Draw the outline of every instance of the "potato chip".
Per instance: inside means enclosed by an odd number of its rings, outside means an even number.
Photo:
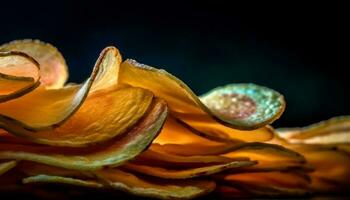
[[[323,144],[347,143],[350,143],[350,130],[349,132],[350,124],[350,116],[339,116],[341,117],[336,117],[320,122],[311,125],[306,127],[300,128],[285,128],[277,129],[278,136],[288,139],[288,142],[293,143]]]
[[[153,143],[166,144],[186,144],[199,143],[207,145],[223,145],[223,143],[239,143],[244,141],[248,142],[255,141],[264,141],[269,140],[273,138],[274,134],[270,127],[265,127],[252,131],[246,131],[236,130],[225,126],[218,123],[214,121],[212,122],[194,123],[189,125],[171,115],[170,114],[161,133],[156,139]]]
[[[21,161],[16,167],[15,169],[20,172],[24,174],[26,177],[29,176],[36,176],[42,174],[53,176],[57,176],[75,178],[79,178],[83,179],[92,178],[94,177],[89,171],[71,170],[63,168],[52,166],[34,162],[26,161]]]
[[[210,146],[214,146],[222,144],[222,142],[214,141],[213,141],[207,138],[209,137],[203,136],[206,133],[200,134],[196,134],[193,130],[182,124],[177,120],[173,116],[169,115],[159,136],[155,139],[153,143],[158,144],[190,144],[197,143],[204,144]],[[223,141],[232,141],[230,142],[236,141],[240,141],[240,140],[233,138],[231,139],[220,140]]]
[[[1,162],[0,165],[0,176],[8,171],[17,165],[17,162],[15,161],[9,161],[5,162]]]
[[[1,115],[0,122],[0,127],[14,134],[21,135],[27,135],[31,133],[35,133],[37,130],[57,127],[65,121],[76,112],[84,101],[89,92],[91,93],[95,91],[101,90],[100,83],[109,82],[104,79],[110,76],[107,72],[110,70],[113,72],[119,63],[118,55],[119,53],[117,49],[111,47],[103,50],[97,62],[90,78],[81,85],[69,86],[61,89],[51,90],[41,87],[26,95],[13,101],[7,102],[0,104],[0,111]],[[96,82],[97,88],[94,87],[94,82]],[[111,84],[105,84],[108,86]]]
[[[153,179],[148,178],[148,179],[138,177],[134,175],[118,169],[107,169],[95,172],[98,177],[109,184],[113,188],[124,191],[134,195],[148,197],[163,199],[190,199],[201,196],[205,195],[214,190],[215,186],[215,182],[207,180],[188,180],[184,181]]]
[[[102,188],[103,186],[102,184],[95,181],[88,180],[84,180],[73,178],[58,176],[54,176],[41,174],[39,175],[33,176],[25,178],[24,178],[22,182],[25,184],[34,183],[56,183],[67,184],[71,185],[87,187],[98,188]]]
[[[227,163],[239,160],[246,160],[249,158],[242,159],[240,156],[237,160],[237,158],[229,158],[222,156],[218,155],[206,156],[187,156],[175,155],[170,153],[164,152],[157,150],[153,150],[152,145],[151,148],[147,150],[138,156],[135,160],[135,162],[142,163],[152,163],[155,165],[179,166],[191,166],[203,164],[222,163]]]
[[[128,132],[122,137],[117,137],[106,143],[92,147],[80,148],[57,147],[53,147],[33,145],[32,146],[20,144],[0,144],[0,159],[17,159],[31,161],[69,169],[84,170],[96,170],[104,167],[105,166],[118,166],[138,155],[148,147],[159,132],[167,116],[167,107],[164,101],[160,100],[155,100],[155,102],[148,114]]]
[[[260,184],[255,182],[235,181],[231,181],[233,180],[229,181],[229,185],[231,185],[240,190],[242,190],[247,193],[251,196],[268,197],[289,197],[293,196],[294,197],[299,196],[303,196],[311,194],[310,190],[302,188],[291,188],[273,185],[271,184]]]
[[[201,96],[200,99],[216,116],[220,116],[220,118],[226,122],[245,129],[245,127],[260,127],[274,121],[280,117],[285,108],[285,102],[283,96],[279,93],[269,88],[256,85],[257,84],[231,84],[216,88]]]
[[[350,183],[350,155],[347,153],[341,151],[329,149],[323,149],[319,148],[315,149],[304,149],[298,148],[297,150],[303,153],[308,161],[311,165],[315,166],[315,171],[310,174],[312,177],[314,176],[333,181],[337,181],[345,183]]]
[[[248,142],[267,141],[273,138],[273,132],[269,126],[267,126],[257,129],[248,131],[246,130],[241,130],[233,129],[229,127],[219,123],[209,118],[204,117],[202,116],[198,116],[194,117],[190,116],[182,116],[181,119],[177,119],[177,122],[188,129],[193,133],[213,141],[229,143],[236,143],[242,141]]]
[[[32,58],[26,54],[19,52],[11,51],[13,52],[0,52],[0,103],[8,101],[13,99],[18,98],[30,92],[36,88],[40,85],[39,78],[40,80],[39,69],[39,64]]]
[[[60,52],[55,47],[50,44],[42,42],[38,40],[33,40],[27,39],[25,40],[18,40],[7,43],[0,46],[0,51],[18,51],[23,52],[34,58],[40,65],[40,69],[41,83],[48,88],[55,89],[63,87],[68,78],[68,68],[64,59]]]
[[[304,162],[305,160],[302,155],[296,152],[284,147],[280,145],[271,144],[258,142],[249,142],[245,143],[243,142],[235,144],[226,144],[208,145],[197,142],[193,143],[187,144],[165,144],[161,145],[157,144],[153,144],[150,149],[157,149],[166,152],[178,155],[186,156],[197,155],[215,155],[228,154],[231,152],[235,153],[242,152],[255,152],[259,154],[274,155],[287,156],[292,157],[299,162]]]
[[[302,154],[298,153],[297,152],[284,147],[280,145],[269,144],[259,143],[251,143],[251,145],[241,144],[243,145],[237,145],[236,149],[231,150],[233,151],[223,154],[228,157],[248,157],[254,160],[263,161],[276,161],[285,162],[300,163],[304,163],[305,159]]]
[[[52,130],[46,130],[38,131],[35,133],[26,135],[26,139],[27,139],[36,143],[47,144],[57,146],[83,147],[103,142],[122,134],[123,134],[138,122],[146,113],[152,102],[153,94],[141,88],[136,88],[131,87],[112,90],[89,96],[82,105],[81,108],[62,125]],[[100,109],[95,109],[96,105],[98,105]]]
[[[231,173],[235,173],[254,172],[275,172],[282,171],[280,172],[294,171],[309,172],[313,172],[314,170],[314,166],[306,163],[299,163],[291,161],[284,161],[282,162],[277,159],[274,161],[259,160],[257,165],[255,165],[250,167],[244,168],[237,170],[235,170]]]
[[[199,115],[203,118],[214,119],[222,123],[237,129],[255,129],[263,126],[273,121],[278,118],[282,111],[275,111],[280,109],[283,110],[284,105],[281,101],[280,108],[274,109],[270,115],[262,120],[264,121],[249,121],[255,118],[249,118],[243,123],[241,119],[236,119],[236,116],[232,117],[225,116],[225,117],[212,110],[203,104],[201,100],[193,93],[189,87],[180,80],[164,70],[160,70],[138,63],[133,60],[126,60],[121,65],[119,73],[119,83],[126,83],[131,85],[148,89],[155,93],[155,95],[165,99],[169,105],[171,112],[175,117],[183,120],[183,116],[187,114],[191,116]],[[283,101],[283,98],[274,98],[277,100]]]
[[[303,173],[297,172],[260,172],[258,173],[243,173],[233,174],[221,176],[216,177],[219,181],[224,183],[224,185],[232,186],[237,189],[242,191],[252,196],[268,196],[272,197],[287,196],[301,196],[305,195],[310,194],[310,178]]]
[[[170,179],[185,179],[197,177],[206,176],[224,171],[230,169],[242,168],[254,165],[257,162],[251,161],[234,161],[224,164],[211,165],[209,166],[192,168],[184,169],[169,169],[147,165],[144,165],[128,163],[122,166],[122,168],[140,173],[161,178]]]

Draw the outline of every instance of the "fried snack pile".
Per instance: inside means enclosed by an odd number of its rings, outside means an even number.
[[[233,84],[216,88],[201,96],[195,95],[187,85],[177,78],[165,71],[144,65],[132,60],[123,61],[119,52],[115,47],[107,47],[101,53],[88,80],[79,84],[66,84],[68,76],[68,68],[62,55],[52,45],[36,40],[21,40],[8,43],[0,46],[0,191],[12,190],[19,191],[29,187],[33,189],[48,184],[60,184],[91,188],[99,190],[109,189],[126,192],[133,195],[163,199],[190,199],[211,193],[226,197],[294,197],[320,193],[341,193],[350,188],[350,117],[340,117],[303,128],[292,128],[274,129],[269,125],[281,116],[285,108],[285,102],[283,96],[274,90],[253,84]]]

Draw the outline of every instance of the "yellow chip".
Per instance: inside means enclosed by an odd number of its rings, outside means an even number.
[[[161,129],[167,115],[167,107],[164,101],[156,99],[152,108],[146,116],[121,138],[117,137],[107,143],[91,147],[81,148],[54,147],[23,144],[0,144],[0,159],[18,159],[36,162],[69,169],[84,170],[95,170],[103,168],[105,166],[117,166],[137,156],[147,148],[158,134]]]
[[[28,39],[24,40],[18,40],[7,43],[0,46],[0,51],[18,51],[23,52],[29,55],[35,59],[40,64],[40,68],[41,82],[44,85],[48,88],[55,89],[63,87],[65,83],[68,78],[68,69],[64,59],[60,52],[55,47],[50,44],[42,42],[38,40],[31,40]]]
[[[12,52],[0,52],[0,103],[8,101],[13,99],[18,98],[30,92],[36,88],[40,85],[39,78],[40,80],[39,69],[39,65],[33,58],[28,55],[24,53],[20,52],[10,51]]]

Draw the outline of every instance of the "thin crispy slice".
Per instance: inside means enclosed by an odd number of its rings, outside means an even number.
[[[309,147],[308,149],[303,148],[299,146],[296,150],[302,153],[306,158],[308,162],[315,167],[315,171],[310,174],[313,177],[317,177],[322,178],[326,180],[335,181],[345,184],[350,184],[350,155],[347,153],[336,149],[322,148],[318,147],[313,149]]]
[[[249,129],[249,130],[258,128],[272,122],[276,117],[269,118],[267,121],[261,121],[241,124],[241,121],[234,118],[223,117],[203,104],[201,100],[195,95],[189,87],[180,80],[164,70],[154,68],[138,63],[133,60],[127,60],[122,63],[119,73],[119,83],[126,83],[134,86],[143,87],[150,90],[160,97],[164,98],[168,103],[170,109],[174,116],[183,120],[183,115],[190,114],[191,116],[198,115],[210,119],[214,119],[228,126],[238,129]]]
[[[204,137],[195,133],[190,129],[180,123],[173,116],[169,115],[161,132],[158,137],[154,140],[153,144],[186,144],[199,143],[204,144],[210,146],[215,146],[223,143],[215,141],[214,141]]]
[[[0,176],[16,166],[17,164],[17,162],[15,161],[6,161],[8,162],[4,162],[0,163]]]
[[[274,121],[280,117],[285,108],[285,104],[284,97],[279,93],[269,88],[253,84],[231,84],[224,86],[215,88],[205,94],[200,96],[200,100],[217,116],[228,123],[233,124],[239,127],[260,127]]]
[[[273,138],[274,132],[270,126],[266,126],[253,130],[242,130],[232,129],[232,128],[219,123],[209,118],[204,115],[197,115],[195,116],[179,114],[180,117],[177,120],[180,124],[186,127],[194,133],[205,138],[207,138],[214,141],[230,143],[235,143],[239,141],[250,142],[259,142],[268,141]]]
[[[118,166],[138,155],[146,149],[157,135],[161,129],[167,115],[167,107],[164,101],[157,99],[148,114],[129,131],[122,137],[117,137],[103,144],[85,148],[54,147],[33,145],[33,146],[18,144],[0,144],[0,159],[17,159],[31,161],[45,164],[69,169],[84,170],[95,170],[103,168],[105,166]]]
[[[131,194],[140,196],[164,199],[187,199],[192,198],[206,194],[213,190],[215,187],[215,182],[202,180],[186,180],[186,182],[180,181],[182,182],[171,180],[155,179],[151,177],[138,177],[118,169],[104,169],[90,173],[96,173],[100,180],[91,179],[95,176],[86,176],[88,177],[81,176],[79,171],[58,168],[47,166],[42,167],[40,164],[28,163],[35,169],[29,168],[28,170],[28,165],[21,168],[21,169],[25,169],[27,175],[29,169],[30,177],[23,180],[24,183],[52,183],[67,184],[90,187],[111,187],[115,189],[125,191]]]
[[[243,173],[226,175],[217,177],[218,180],[250,194],[254,196],[300,196],[310,194],[310,186],[311,180],[306,174],[298,172],[260,172],[258,173]]]
[[[162,144],[164,145],[157,144],[153,144],[150,148],[156,150],[184,156],[199,155],[216,155],[227,154],[231,152],[237,151],[250,152],[254,152],[263,153],[267,155],[282,155],[282,154],[295,157],[302,162],[304,160],[302,155],[296,152],[286,148],[280,145],[271,144],[258,142],[252,142],[232,144],[228,144],[208,145],[195,142],[191,144]]]
[[[297,171],[306,172],[308,173],[314,171],[314,166],[306,163],[298,163],[291,161],[284,161],[282,162],[277,159],[274,161],[259,160],[257,165],[251,166],[252,167],[243,168],[238,170],[234,170],[230,173],[235,173],[254,172],[276,172],[281,171],[279,172]]]
[[[25,138],[36,143],[46,144],[56,146],[83,147],[103,142],[125,133],[143,117],[152,103],[153,95],[152,93],[143,89],[139,88],[128,87],[104,92],[89,96],[79,110],[62,125],[52,130],[42,130],[32,134],[28,132]]]
[[[0,103],[8,101],[22,96],[30,92],[36,88],[40,85],[39,78],[40,80],[39,69],[39,65],[33,58],[26,54],[21,52],[12,51],[10,52],[0,52]]]
[[[263,161],[277,161],[275,160],[282,162],[305,163],[305,159],[303,155],[297,152],[279,145],[272,144],[258,143],[251,143],[251,145],[247,145],[243,144],[242,145],[238,145],[231,151],[225,154],[224,155],[228,157],[248,157],[254,160]]]
[[[138,163],[145,164],[152,163],[155,165],[175,166],[179,167],[180,166],[192,166],[197,165],[201,166],[201,164],[206,165],[204,164],[209,164],[228,163],[239,160],[248,160],[248,158],[241,158],[243,157],[235,158],[229,158],[222,156],[218,155],[208,156],[187,156],[175,155],[170,153],[154,150],[153,151],[152,146],[151,144],[151,148],[139,155],[134,161]]]
[[[32,133],[34,134],[37,130],[50,129],[54,128],[60,125],[78,110],[86,98],[89,92],[92,94],[102,90],[100,83],[104,83],[107,82],[106,86],[108,89],[111,84],[105,79],[109,79],[109,72],[113,73],[118,66],[120,61],[119,56],[120,58],[117,48],[109,47],[103,50],[97,62],[90,78],[81,85],[68,86],[60,89],[55,90],[51,89],[49,90],[43,87],[38,88],[32,92],[18,99],[0,104],[0,127],[16,135],[28,135]]]
[[[282,172],[279,171],[275,172],[263,172],[231,174],[223,176],[223,179],[227,181],[235,181],[252,182],[257,184],[266,185],[270,185],[268,184],[284,187],[295,188],[299,188],[310,189],[311,184],[311,180],[309,176],[307,174],[303,173],[290,171],[291,172]]]
[[[161,133],[156,139],[153,143],[166,144],[184,144],[199,143],[203,144],[216,146],[225,143],[236,143],[245,142],[266,141],[272,139],[274,135],[272,128],[267,126],[262,128],[250,131],[246,131],[236,130],[213,121],[194,122],[190,125],[178,119],[171,115],[170,114]]]
[[[184,181],[168,180],[160,180],[148,178],[149,179],[142,179],[134,175],[118,169],[106,169],[95,172],[96,175],[102,180],[108,183],[112,187],[119,190],[125,191],[131,194],[139,196],[149,197],[161,199],[192,199],[196,197],[205,195],[214,190],[215,186],[215,182],[207,180],[188,180]]]
[[[276,129],[279,136],[288,140],[288,142],[295,143],[321,144],[349,143],[350,143],[350,116],[342,116],[338,117],[335,117],[328,120],[323,121],[301,128],[286,128]]]
[[[198,167],[185,169],[169,169],[158,167],[148,165],[144,165],[128,163],[122,166],[122,168],[140,173],[156,177],[167,179],[186,179],[204,176],[206,176],[224,171],[229,169],[233,169],[246,167],[251,166],[256,164],[256,162],[252,161],[235,161],[224,164],[219,164],[202,167]]]
[[[164,152],[176,155],[185,156],[197,156],[201,155],[203,156],[214,155],[218,155],[223,154],[220,152],[226,152],[226,149],[228,149],[232,146],[234,146],[234,144],[226,144],[210,145],[194,142],[195,143],[183,144],[163,144],[153,143],[150,148],[152,150],[160,152]]]
[[[39,62],[40,66],[41,83],[48,88],[55,89],[63,87],[68,78],[68,69],[65,61],[63,57],[59,51],[55,47],[50,44],[42,42],[43,41],[26,39],[24,40],[18,40],[7,43],[0,46],[0,51],[18,51],[23,52],[29,55]]]
[[[21,161],[16,167],[15,169],[20,172],[24,174],[26,176],[34,176],[42,174],[54,176],[58,176],[75,178],[79,178],[84,179],[91,178],[95,177],[88,171],[84,171],[67,169],[59,167],[52,166],[34,162],[28,161]]]
[[[21,181],[25,184],[36,183],[54,183],[67,184],[71,185],[87,187],[98,188],[102,188],[103,186],[103,184],[96,182],[98,181],[89,180],[85,180],[74,178],[58,176],[54,176],[50,175],[41,174],[39,175],[33,176],[25,178]]]

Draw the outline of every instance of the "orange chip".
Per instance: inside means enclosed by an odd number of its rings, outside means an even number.
[[[276,112],[273,112],[272,117],[268,117],[262,121],[257,121],[254,117],[247,121],[248,123],[242,123],[242,119],[236,119],[236,116],[230,117],[224,116],[215,111],[212,107],[208,107],[200,100],[198,96],[194,94],[190,88],[180,80],[164,70],[160,70],[155,68],[138,63],[133,60],[126,60],[121,65],[119,73],[119,83],[124,83],[139,87],[142,87],[150,90],[156,94],[154,95],[161,97],[166,100],[169,105],[171,112],[174,116],[187,122],[183,116],[190,115],[192,120],[200,121],[203,117],[207,120],[216,120],[225,125],[238,129],[254,129],[262,127],[278,118],[284,108],[284,102],[283,98],[279,99],[279,103],[277,106]],[[192,117],[197,115],[200,116],[200,120]],[[268,95],[259,99],[269,99]]]
[[[69,169],[84,170],[95,170],[103,168],[105,166],[118,166],[129,160],[134,158],[147,148],[158,134],[162,127],[167,115],[167,107],[164,101],[160,100],[155,100],[155,102],[147,115],[122,137],[117,137],[103,144],[92,147],[80,148],[56,147],[21,144],[8,144],[4,143],[0,144],[0,159],[17,159],[31,161],[45,164]]]
[[[63,87],[65,83],[68,78],[68,69],[64,59],[60,52],[54,47],[50,44],[42,42],[38,40],[32,40],[26,39],[28,40],[18,40],[7,43],[0,46],[0,51],[18,51],[23,52],[29,55],[35,59],[40,65],[40,69],[41,83],[48,88],[55,89]]]
[[[33,90],[40,85],[39,78],[40,78],[39,71],[39,64],[32,58],[25,53],[12,51],[10,52],[0,52],[0,103],[8,101],[22,96]]]
[[[0,104],[1,113],[2,117],[0,121],[0,126],[5,129],[16,134],[20,134],[24,132],[47,128],[53,126],[57,126],[62,123],[78,109],[84,101],[89,91],[91,92],[101,90],[101,83],[105,83],[107,78],[110,82],[108,72],[113,72],[119,63],[118,62],[120,61],[118,57],[119,53],[117,49],[111,47],[104,49],[97,61],[94,69],[90,78],[81,85],[69,86],[56,90],[51,90],[41,87],[26,95],[13,101]],[[110,86],[110,83],[105,85]]]

